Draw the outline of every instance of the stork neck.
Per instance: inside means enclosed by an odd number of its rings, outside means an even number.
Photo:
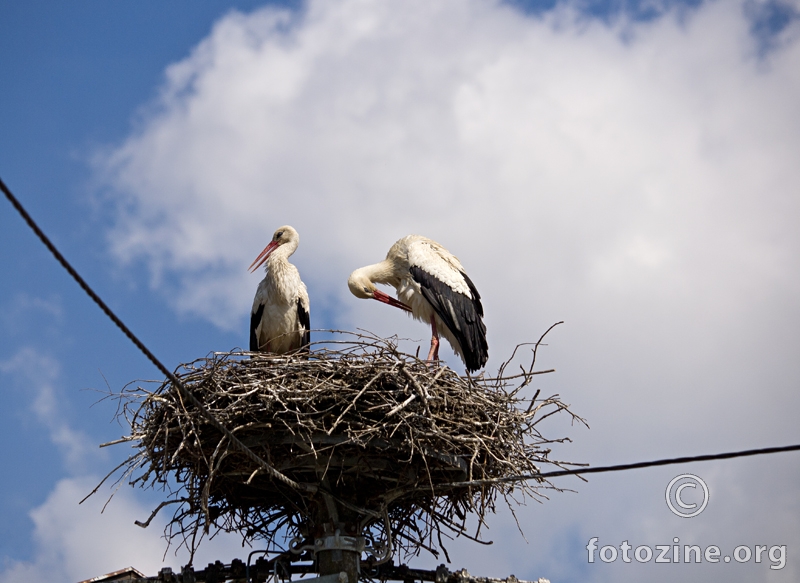
[[[288,264],[288,258],[295,252],[297,245],[290,242],[276,248],[269,256],[266,262],[268,269],[280,266],[284,264]]]
[[[397,287],[400,283],[393,265],[388,259],[378,263],[366,266],[360,269],[362,272],[371,282],[381,284],[388,284]]]
[[[273,281],[276,286],[280,287],[284,285],[291,272],[296,270],[292,264],[288,261],[288,257],[293,253],[294,249],[290,249],[288,244],[279,247],[270,255],[264,265],[265,271],[265,276],[268,280]],[[283,291],[289,293],[288,289]]]

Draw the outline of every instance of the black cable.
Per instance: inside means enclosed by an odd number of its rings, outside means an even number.
[[[183,384],[178,378],[174,376],[113,312],[68,262],[38,226],[0,178],[0,188],[17,211],[57,260],[67,271],[85,292],[115,324],[179,391],[210,422],[230,440],[233,445],[273,477],[295,489],[315,492],[319,489],[312,485],[297,483],[281,473],[266,462],[246,446],[232,433],[217,420]]]
[[[539,474],[531,477],[546,478],[577,474],[613,472],[650,467],[705,461],[760,455],[800,450],[800,444],[794,445],[746,450],[735,452],[730,452],[673,458],[650,461],[580,469],[566,470],[560,470]]]
[[[68,262],[38,226],[0,178],[0,187],[8,199],[29,226],[62,266],[101,309],[115,324],[164,375],[172,380],[170,372],[111,310]]]
[[[694,456],[690,456],[608,466],[590,467],[567,470],[559,470],[543,473],[520,475],[452,483],[437,485],[436,488],[444,488],[478,486],[500,483],[517,482],[532,480],[538,480],[569,475],[579,475],[591,473],[602,473],[650,467],[697,462],[768,454],[800,450],[800,444],[795,445],[765,448]]]

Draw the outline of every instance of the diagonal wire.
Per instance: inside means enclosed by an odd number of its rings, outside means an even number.
[[[800,444],[793,445],[764,448],[714,454],[708,454],[656,460],[650,461],[590,468],[552,471],[532,476],[539,478],[547,478],[567,475],[621,471],[643,468],[706,461],[717,460],[795,451],[800,451]]]
[[[693,456],[689,456],[607,466],[590,467],[531,474],[518,475],[459,482],[454,482],[436,486],[441,488],[479,486],[502,483],[519,482],[544,479],[569,475],[576,475],[580,476],[584,474],[623,471],[642,468],[725,459],[794,451],[800,451],[800,444],[775,447]]]
[[[289,478],[267,463],[244,444],[229,430],[217,420],[183,384],[136,336],[116,315],[92,289],[58,250],[50,240],[38,226],[1,179],[0,180],[0,189],[29,226],[62,266],[73,278],[84,291],[127,337],[151,362],[208,421],[228,438],[235,447],[263,469],[272,477],[297,490],[302,490],[313,493],[319,491],[316,486],[309,484],[301,484]]]

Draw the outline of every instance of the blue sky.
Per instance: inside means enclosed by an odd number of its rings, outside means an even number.
[[[797,2],[475,2],[411,3],[405,11],[373,2],[284,3],[264,11],[262,2],[33,2],[0,4],[0,176],[85,278],[168,366],[245,344],[247,312],[258,278],[245,270],[276,226],[292,223],[304,239],[294,259],[310,289],[314,327],[357,327],[424,340],[424,328],[349,297],[343,282],[351,269],[380,259],[394,240],[412,231],[429,235],[459,255],[485,299],[493,367],[516,342],[535,340],[553,321],[566,320],[544,356],[559,372],[542,382],[542,390],[560,393],[593,427],[589,431],[554,426],[575,438],[562,457],[600,464],[800,442],[792,412],[797,405],[798,242],[799,67]],[[145,518],[156,495],[125,490],[105,513],[75,505],[96,479],[123,458],[125,451],[95,447],[126,432],[112,421],[115,407],[97,392],[157,376],[154,369],[79,290],[6,203],[0,221],[5,276],[0,281],[0,385],[7,403],[0,412],[3,477],[0,481],[0,581],[21,580],[55,567],[60,581],[75,581],[128,565],[155,570],[164,551],[155,528],[136,553],[121,548],[99,561],[95,545],[141,536],[131,520]],[[623,565],[587,565],[580,546],[592,535],[618,543],[628,536],[650,544],[693,535],[703,544],[799,544],[797,458],[789,455],[700,465],[720,504],[690,528],[664,514],[663,487],[678,471],[661,469],[599,479],[522,514],[531,545],[521,542],[508,516],[498,516],[493,556],[460,542],[453,565],[486,575],[551,576],[553,580],[636,580],[646,573]],[[680,572],[685,580],[792,580],[796,561],[779,572],[757,565]],[[235,541],[208,550],[213,559],[238,556]],[[645,575],[652,581],[675,574],[655,569]]]

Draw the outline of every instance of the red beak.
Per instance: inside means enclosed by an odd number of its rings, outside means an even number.
[[[270,255],[280,244],[275,241],[271,241],[258,256],[251,265],[248,269],[251,273],[258,269],[267,260]]]
[[[401,309],[408,312],[412,311],[410,307],[404,303],[390,296],[379,290],[375,290],[372,297],[376,300]]]

